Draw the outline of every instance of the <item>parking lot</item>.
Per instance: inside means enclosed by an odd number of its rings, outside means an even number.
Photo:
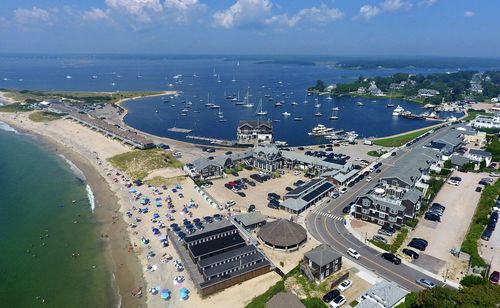
[[[459,186],[452,185],[445,183],[434,200],[433,202],[442,204],[446,209],[441,217],[441,222],[434,222],[421,218],[415,230],[409,234],[408,241],[413,237],[426,239],[429,243],[425,251],[420,254],[420,258],[414,261],[414,263],[431,271],[437,273],[442,273],[447,272],[450,278],[457,278],[463,269],[463,265],[457,257],[453,256],[450,252],[453,248],[460,248],[477,205],[481,194],[475,191],[479,181],[488,175],[473,173],[461,173],[456,171],[451,175],[460,177],[462,180]]]
[[[278,178],[268,180],[264,182],[260,183],[251,179],[250,175],[260,172],[255,170],[251,171],[247,170],[242,170],[237,176],[229,175],[221,179],[213,180],[213,186],[204,190],[222,205],[231,199],[237,203],[230,210],[237,211],[246,212],[251,204],[255,205],[257,211],[261,211],[265,215],[272,217],[288,218],[290,214],[284,211],[270,208],[267,206],[268,202],[267,197],[268,193],[273,192],[283,197],[286,192],[285,188],[288,187],[294,188],[293,183],[299,180],[307,181],[303,173],[296,175],[289,171],[285,172],[285,174]],[[246,190],[240,190],[247,196],[243,197],[224,186],[226,183],[242,178],[246,178],[256,183],[255,187],[248,185]]]

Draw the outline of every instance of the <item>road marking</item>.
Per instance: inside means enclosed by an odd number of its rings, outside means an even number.
[[[345,218],[337,216],[336,215],[323,212],[312,212],[314,213],[334,220],[341,221]]]

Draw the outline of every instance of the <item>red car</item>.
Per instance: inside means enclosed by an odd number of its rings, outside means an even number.
[[[490,276],[489,279],[490,283],[497,285],[498,285],[500,277],[500,273],[497,271],[493,271]]]

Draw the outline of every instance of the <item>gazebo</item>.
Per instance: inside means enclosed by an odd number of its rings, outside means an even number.
[[[263,241],[265,245],[275,250],[290,251],[298,250],[300,245],[306,242],[307,238],[307,231],[303,227],[298,224],[285,219],[280,219],[268,223],[261,227],[258,233],[258,238]]]

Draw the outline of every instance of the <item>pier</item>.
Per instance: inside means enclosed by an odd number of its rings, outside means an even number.
[[[236,143],[236,141],[226,140],[198,136],[189,135],[185,138],[196,140],[200,140],[203,141],[210,142],[210,144],[225,146],[234,146]]]
[[[185,133],[191,133],[192,131],[192,129],[186,129],[182,128],[172,127],[173,128],[168,128],[168,131],[172,132]]]

